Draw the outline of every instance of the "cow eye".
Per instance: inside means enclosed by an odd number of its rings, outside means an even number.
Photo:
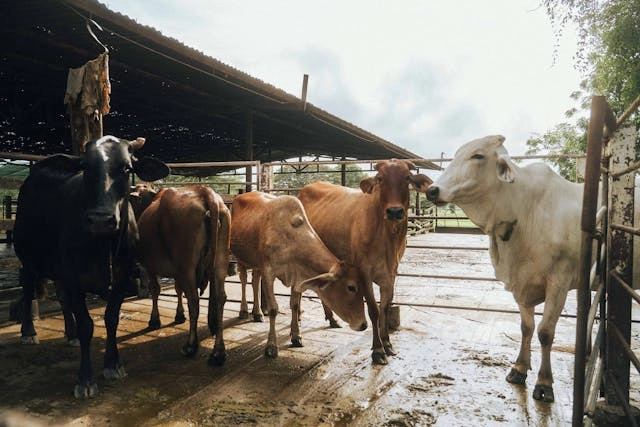
[[[353,284],[349,284],[347,287],[348,291],[355,294],[357,291],[357,286]]]
[[[471,156],[473,157],[470,158],[477,160],[482,160],[486,157],[482,154],[477,153]]]

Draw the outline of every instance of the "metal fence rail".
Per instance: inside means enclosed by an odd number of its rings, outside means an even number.
[[[573,426],[591,425],[620,407],[629,425],[637,426],[638,410],[629,404],[630,372],[631,364],[640,374],[640,363],[631,348],[631,303],[640,303],[640,296],[630,285],[633,275],[633,236],[638,234],[638,229],[634,227],[634,177],[640,163],[630,164],[636,158],[635,147],[637,132],[634,125],[621,126],[633,111],[630,107],[617,121],[603,96],[593,96],[589,129],[581,229],[582,233],[582,255],[579,281],[574,379]],[[593,340],[595,321],[598,311],[600,320]],[[595,263],[592,264],[594,241],[596,245]],[[635,110],[640,102],[639,97],[632,106]],[[596,289],[595,298],[591,299],[591,289]],[[601,198],[598,209],[598,194]]]

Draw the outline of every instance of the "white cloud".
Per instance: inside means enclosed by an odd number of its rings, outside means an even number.
[[[309,74],[308,102],[424,157],[451,156],[459,145],[471,139],[488,134],[501,133],[507,137],[506,145],[512,154],[524,154],[526,139],[534,133],[543,133],[564,119],[563,112],[572,105],[568,94],[577,89],[580,77],[573,67],[575,40],[569,35],[561,39],[556,64],[553,60],[555,41],[549,20],[537,0],[437,1],[405,0],[397,2],[367,0],[327,0],[320,2],[281,0],[246,0],[241,2],[230,0],[160,0],[150,8],[148,2],[125,0],[104,1],[108,6],[249,74],[295,95],[300,96],[303,74]]]

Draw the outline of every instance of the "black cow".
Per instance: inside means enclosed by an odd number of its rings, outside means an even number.
[[[37,343],[36,334],[31,315],[31,302],[35,287],[45,279],[55,280],[62,289],[62,305],[69,308],[76,320],[81,350],[81,361],[74,393],[76,398],[92,397],[98,392],[90,357],[90,344],[93,334],[93,322],[86,307],[85,296],[88,291],[108,300],[104,316],[107,332],[106,349],[104,359],[104,377],[110,379],[123,378],[126,374],[119,357],[116,341],[116,333],[121,305],[126,294],[136,292],[133,277],[135,262],[134,250],[138,239],[138,230],[128,198],[131,174],[135,172],[142,180],[153,181],[165,177],[170,169],[162,162],[149,158],[138,160],[132,154],[144,144],[143,137],[129,142],[109,135],[86,143],[84,156],[52,155],[33,165],[30,173],[20,189],[14,232],[15,251],[23,265],[20,275],[24,298],[24,313],[21,331],[22,341]]]

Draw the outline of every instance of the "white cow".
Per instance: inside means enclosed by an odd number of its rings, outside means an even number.
[[[568,291],[576,288],[580,253],[580,221],[583,186],[565,180],[544,163],[536,163],[522,167],[513,163],[503,145],[505,138],[499,134],[474,140],[459,148],[453,160],[441,176],[427,191],[427,198],[438,204],[453,203],[459,206],[467,215],[490,239],[490,253],[496,276],[514,296],[520,310],[522,339],[518,357],[506,380],[511,383],[524,385],[531,360],[531,340],[535,328],[534,307],[545,301],[543,317],[537,329],[542,355],[538,377],[533,394],[534,399],[550,402],[554,401],[550,353],[557,322],[565,303]]]

